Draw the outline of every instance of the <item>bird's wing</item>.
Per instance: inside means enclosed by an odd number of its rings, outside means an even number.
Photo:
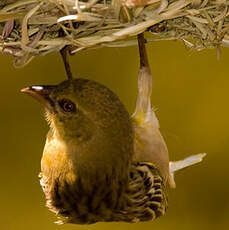
[[[124,216],[127,220],[132,222],[145,221],[152,220],[164,215],[168,206],[167,193],[165,186],[164,181],[160,174],[159,170],[151,163],[143,162],[133,163],[130,172],[130,180],[129,187],[127,193],[128,201],[126,209],[126,213]]]

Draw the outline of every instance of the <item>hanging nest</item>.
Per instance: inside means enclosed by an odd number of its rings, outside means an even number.
[[[181,40],[189,47],[194,49],[212,48],[222,46],[229,46],[229,0],[103,0],[91,0],[87,1],[73,0],[0,0],[0,49],[2,53],[14,56],[14,63],[16,67],[22,67],[35,57],[58,51],[68,45],[71,55],[83,49],[103,47],[103,46],[116,47],[136,45],[136,35],[147,30],[147,41],[164,40]]]

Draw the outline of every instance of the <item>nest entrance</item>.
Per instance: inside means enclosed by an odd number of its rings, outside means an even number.
[[[122,47],[126,46],[137,45],[136,35],[148,30],[147,41],[166,40],[182,40],[189,47],[194,49],[212,48],[222,46],[229,46],[229,0],[91,0],[87,1],[73,0],[2,0],[0,3],[0,49],[2,53],[14,56],[14,63],[16,67],[21,67],[25,65],[35,57],[58,51],[68,45],[72,54],[84,49],[95,48],[104,46],[113,47]]]

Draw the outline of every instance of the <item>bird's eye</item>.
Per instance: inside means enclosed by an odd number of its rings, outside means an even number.
[[[64,100],[59,101],[59,104],[63,111],[68,112],[74,112],[76,111],[76,107],[74,103],[71,101],[66,99],[62,99]]]

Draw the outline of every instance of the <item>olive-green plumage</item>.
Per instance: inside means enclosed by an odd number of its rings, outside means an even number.
[[[43,103],[46,108],[46,116],[50,126],[50,130],[48,134],[41,163],[41,184],[47,200],[47,206],[54,212],[63,217],[61,221],[82,224],[88,224],[100,221],[122,221],[133,222],[150,220],[164,214],[167,206],[165,184],[160,171],[151,163],[134,161],[134,127],[131,118],[123,105],[115,94],[106,87],[96,82],[82,79],[74,79],[62,83],[56,86],[34,86],[23,90],[30,94]]]

